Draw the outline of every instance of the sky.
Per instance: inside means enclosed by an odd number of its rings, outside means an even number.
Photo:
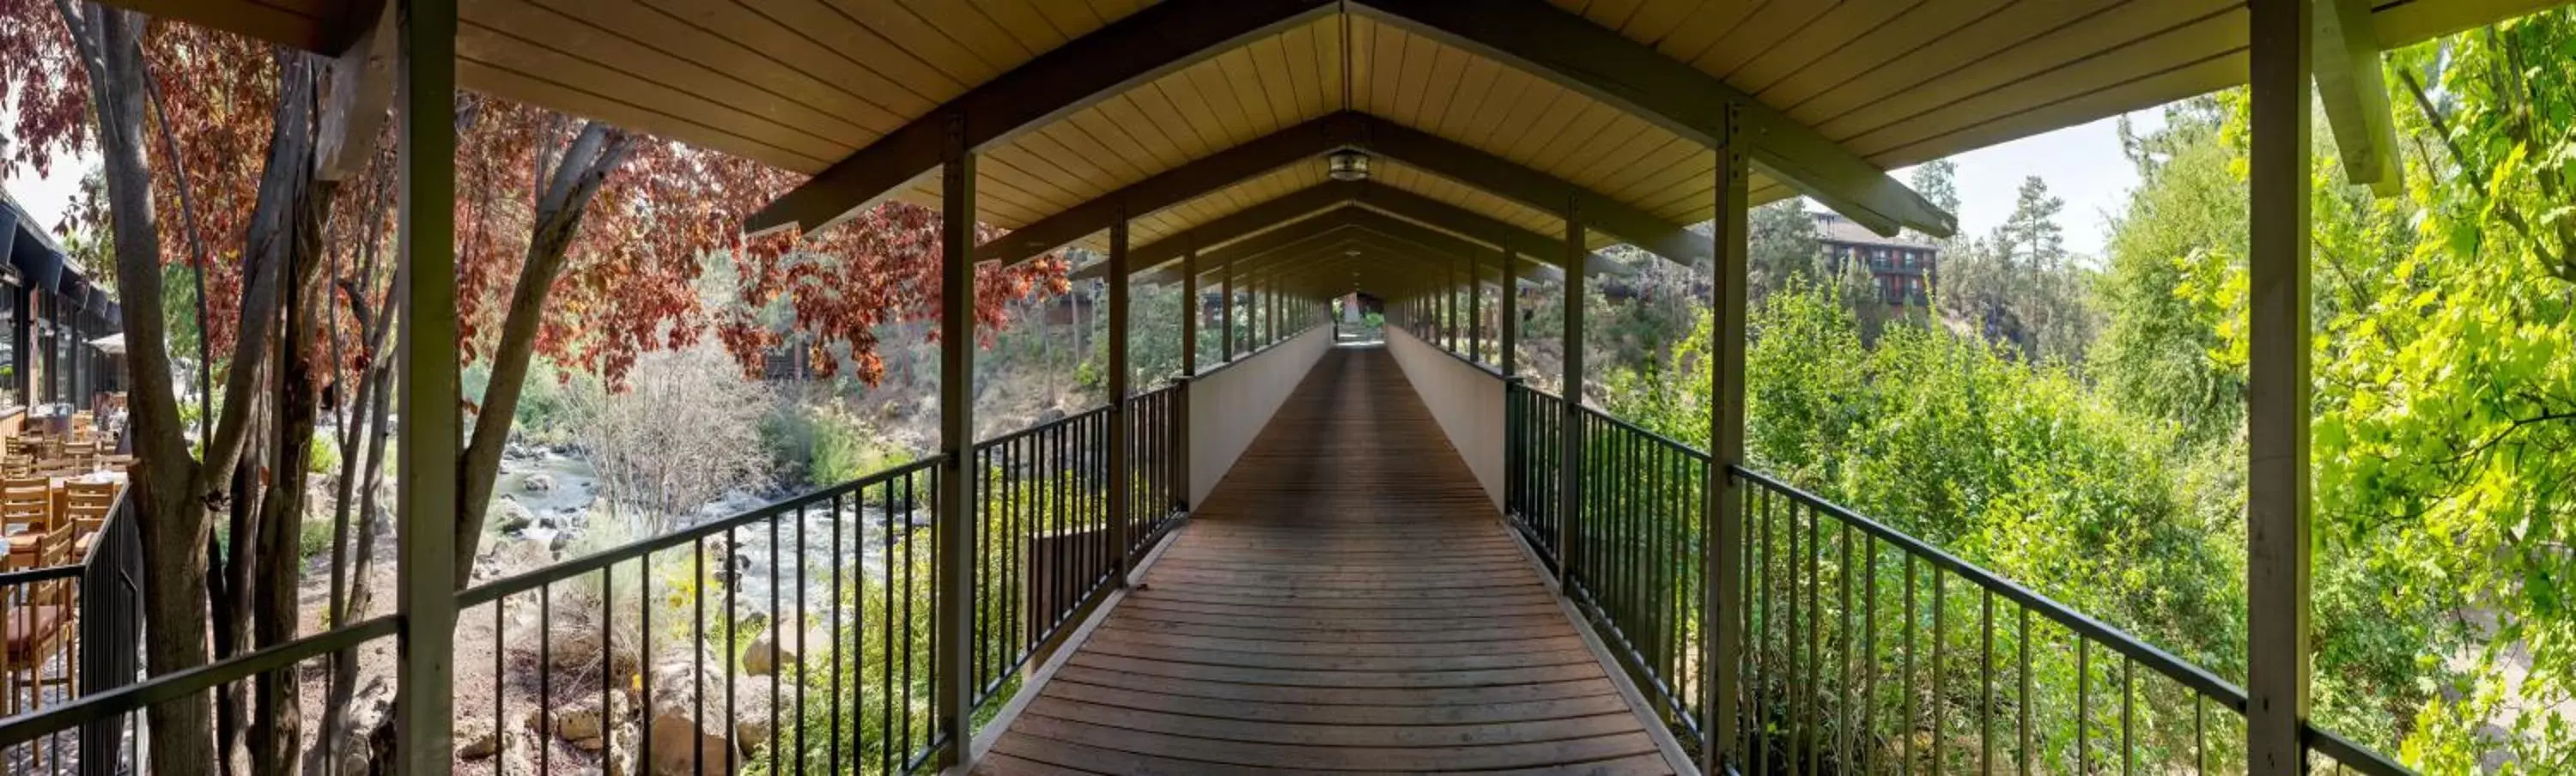
[[[2121,153],[2114,117],[1966,153],[1953,158],[1958,166],[1958,185],[1962,201],[1958,216],[1963,235],[1987,235],[2011,214],[2022,181],[2033,174],[2045,179],[2051,192],[2067,202],[2061,216],[2068,249],[2075,254],[2100,257],[2111,215],[2124,209],[2127,192],[2139,181],[2134,170]],[[77,193],[79,176],[96,162],[93,155],[75,159],[57,159],[51,179],[11,176],[0,184],[48,228],[58,223],[64,209]],[[2162,125],[2161,110],[2152,108],[2129,114],[2140,132]],[[1907,181],[1910,170],[1900,169],[1892,174]],[[6,115],[0,115],[0,126],[7,126]]]
[[[2019,188],[2028,176],[2042,177],[2052,194],[2066,201],[2060,217],[2069,252],[2099,258],[2106,240],[2111,217],[2125,210],[2127,193],[2140,181],[2134,168],[2122,154],[2115,117],[2108,118],[1962,154],[1951,158],[1957,164],[1957,183],[1962,202],[1957,214],[1962,235],[1986,236],[2009,217],[2017,201]],[[2163,125],[2161,107],[2129,113],[2135,131],[2143,133]],[[1909,180],[1910,168],[1893,173],[1900,180]]]

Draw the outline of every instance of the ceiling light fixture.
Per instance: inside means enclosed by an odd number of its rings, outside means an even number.
[[[1335,152],[1329,156],[1329,177],[1338,181],[1358,181],[1367,180],[1369,173],[1369,157],[1364,153],[1353,150],[1344,150]]]

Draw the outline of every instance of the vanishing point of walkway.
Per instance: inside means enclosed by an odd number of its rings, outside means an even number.
[[[1611,774],[1672,772],[1645,727],[1577,633],[1389,354],[1379,349],[1338,348],[1325,355],[1132,593],[1098,626],[997,742],[978,770],[994,774],[1080,772],[1198,774],[1299,771],[1496,771]]]

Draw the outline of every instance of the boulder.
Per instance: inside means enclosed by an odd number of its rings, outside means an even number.
[[[499,503],[499,513],[494,519],[494,528],[500,532],[511,533],[523,530],[535,523],[535,516],[526,506],[513,499],[505,499]]]
[[[729,742],[722,736],[709,734],[699,729],[694,720],[684,714],[668,714],[655,717],[652,727],[652,738],[647,744],[648,772],[654,776],[694,776],[699,773],[723,773]]]
[[[457,742],[456,756],[461,759],[477,760],[493,756],[499,752],[501,735],[490,723],[477,719],[460,722],[454,738]]]
[[[535,493],[549,492],[556,487],[556,481],[550,474],[542,473],[528,475],[522,482],[522,489],[528,492]]]
[[[688,653],[664,655],[652,669],[654,695],[649,704],[652,719],[650,737],[645,743],[646,772],[655,776],[693,776],[700,761],[707,765],[707,773],[722,774],[726,754],[737,751],[737,740],[749,745],[766,745],[769,726],[768,682],[736,677],[729,716],[726,696],[724,663],[719,655],[701,651],[694,662]],[[706,691],[703,697],[693,695],[700,682]],[[745,735],[757,731],[757,739]]]

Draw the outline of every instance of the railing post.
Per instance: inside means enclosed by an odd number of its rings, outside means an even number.
[[[2248,424],[2248,702],[2246,728],[2249,773],[2269,776],[2304,772],[2303,734],[2310,676],[2309,623],[2310,518],[2310,252],[2311,0],[2255,0],[2250,8],[2252,31],[2251,82]]]
[[[400,0],[402,124],[399,141],[403,163],[400,246],[409,280],[402,315],[400,459],[398,476],[399,574],[398,607],[402,615],[399,653],[397,710],[399,771],[410,773],[441,773],[452,767],[453,639],[456,617],[456,526],[461,412],[456,316],[441,313],[456,309],[454,230],[454,123],[456,9],[453,0]]]
[[[1469,319],[1467,334],[1469,361],[1482,364],[1482,351],[1484,315],[1481,274],[1481,262],[1478,253],[1470,252],[1468,256],[1469,274]]]
[[[1109,472],[1108,535],[1113,551],[1116,586],[1127,587],[1130,565],[1130,521],[1132,517],[1133,440],[1132,417],[1128,407],[1131,377],[1129,373],[1129,223],[1122,211],[1109,229],[1109,294],[1107,391],[1109,396]]]
[[[1519,297],[1517,284],[1516,255],[1507,247],[1501,254],[1501,283],[1499,307],[1500,351],[1498,358],[1501,375],[1512,377],[1517,375],[1517,358],[1519,313],[1517,307]]]
[[[939,401],[941,469],[936,498],[935,642],[933,704],[936,723],[948,737],[939,765],[970,767],[974,683],[972,676],[974,579],[972,559],[976,526],[973,403],[974,294],[975,284],[976,155],[966,145],[964,115],[949,116],[942,149],[941,276],[941,316]]]
[[[1181,363],[1183,376],[1193,376],[1197,373],[1198,355],[1199,324],[1204,312],[1198,282],[1198,272],[1195,249],[1184,251],[1182,261],[1183,309],[1181,319]]]
[[[1170,437],[1171,441],[1168,447],[1170,477],[1174,485],[1174,502],[1170,507],[1186,512],[1193,508],[1194,493],[1190,468],[1192,430],[1190,419],[1191,396],[1195,375],[1185,374],[1176,378],[1171,412]]]
[[[1560,457],[1561,501],[1557,548],[1560,591],[1570,591],[1582,502],[1583,419],[1580,407],[1584,385],[1584,318],[1586,279],[1584,274],[1585,234],[1575,203],[1569,201],[1565,214],[1565,305],[1563,339],[1563,414],[1562,453]]]
[[[1223,356],[1221,361],[1229,363],[1234,360],[1236,351],[1235,344],[1235,324],[1234,320],[1236,304],[1234,279],[1236,270],[1236,262],[1230,259],[1225,264],[1221,280],[1220,329]]]
[[[1709,667],[1704,681],[1702,773],[1714,775],[1729,771],[1739,730],[1741,650],[1745,632],[1742,505],[1731,470],[1744,459],[1746,305],[1749,291],[1747,250],[1749,200],[1747,155],[1738,138],[1740,107],[1726,108],[1723,141],[1715,151],[1717,200],[1712,230],[1714,280],[1713,307],[1714,331],[1711,403],[1711,455],[1704,488],[1706,524],[1701,534],[1705,601],[1701,602],[1704,665]]]

